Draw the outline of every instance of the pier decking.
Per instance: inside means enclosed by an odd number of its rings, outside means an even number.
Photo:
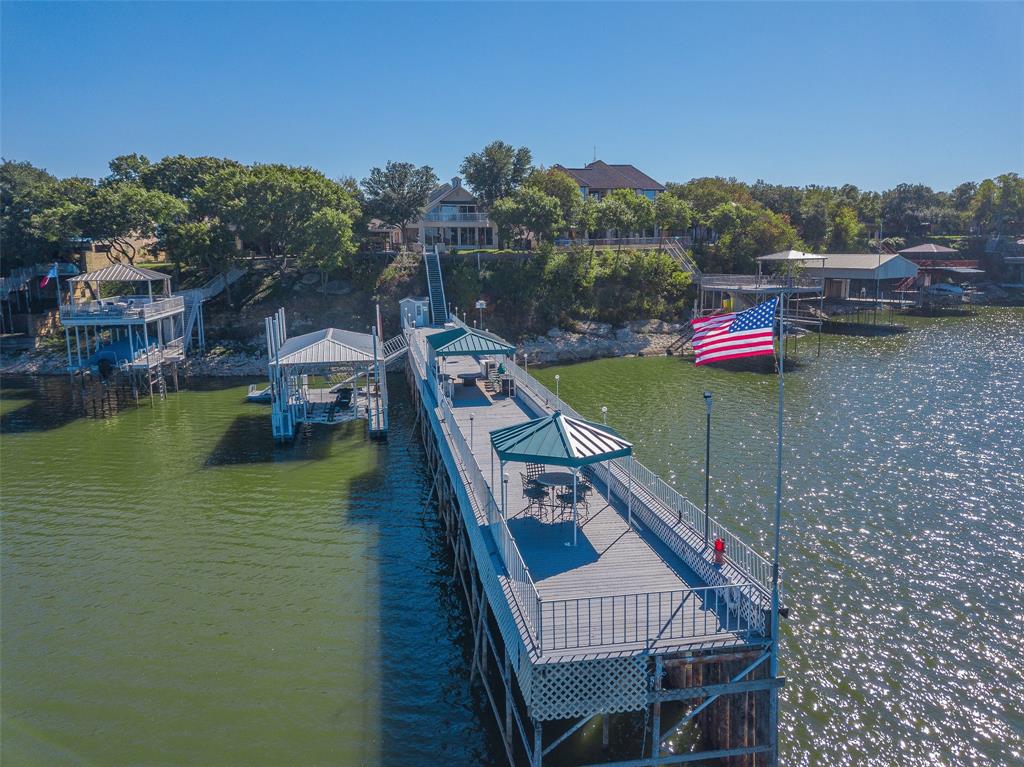
[[[646,711],[642,737],[650,740],[650,756],[619,764],[633,767],[695,761],[758,766],[775,763],[776,691],[784,682],[773,674],[776,647],[771,634],[772,571],[770,564],[633,458],[628,442],[581,464],[579,477],[591,488],[586,504],[579,505],[578,532],[564,506],[533,507],[523,493],[524,464],[502,461],[492,445],[490,432],[544,418],[585,420],[513,362],[514,347],[489,334],[470,330],[456,320],[443,327],[416,327],[406,321],[407,373],[421,411],[421,429],[437,497],[473,622],[473,674],[478,674],[493,708],[510,762],[517,763],[513,736],[517,731],[530,765],[536,765],[595,715],[604,714],[603,740],[608,739],[608,712]],[[665,739],[688,721],[697,721],[710,748],[687,755],[666,753]],[[665,731],[660,723],[662,702],[703,700]],[[481,380],[481,358],[496,353],[502,360],[505,375]],[[576,720],[566,731],[545,746],[544,721]],[[505,691],[504,727],[493,687],[499,680]],[[716,561],[712,541],[724,542],[725,560]],[[525,717],[518,712],[514,686],[523,702]],[[504,456],[535,455],[502,449]],[[492,656],[498,668],[487,669]]]
[[[596,494],[585,520],[581,518],[577,546],[570,546],[572,521],[543,521],[527,515],[519,466],[507,467],[508,527],[534,583],[541,603],[538,654],[548,663],[586,655],[645,651],[652,648],[698,644],[746,644],[747,626],[725,616],[725,598],[715,599],[715,594],[687,564],[645,526],[627,523],[627,506],[600,481],[602,472],[596,472]],[[469,454],[459,453],[467,463],[470,455],[490,494],[500,498],[488,477],[492,461],[488,432],[554,411],[540,402],[532,408],[524,400],[505,394],[489,394],[479,386],[455,385],[450,407],[459,436],[469,444]],[[476,369],[472,360],[456,359],[447,363],[446,372],[456,375]],[[659,637],[659,631],[677,608],[676,620]],[[523,624],[523,641],[529,643],[534,639]],[[697,595],[710,596],[706,605]],[[485,514],[477,520],[487,526]]]

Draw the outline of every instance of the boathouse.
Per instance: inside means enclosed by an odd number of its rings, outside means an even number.
[[[137,392],[136,378],[148,387],[151,395],[155,392],[166,394],[166,374],[170,373],[177,386],[178,367],[183,361],[202,301],[187,302],[185,296],[172,294],[170,277],[159,272],[126,264],[114,264],[103,269],[70,277],[66,303],[61,301],[60,318],[64,328],[69,371],[82,373],[118,370],[129,373]]]

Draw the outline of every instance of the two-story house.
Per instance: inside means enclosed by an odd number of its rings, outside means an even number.
[[[455,176],[449,183],[442,184],[430,193],[421,218],[411,226],[420,245],[430,248],[436,245],[441,252],[459,249],[493,247],[497,240],[496,227],[491,221],[475,196],[462,186],[461,179]]]
[[[557,164],[552,166],[572,177],[579,185],[580,193],[585,197],[599,200],[612,191],[618,189],[629,189],[654,201],[657,195],[665,191],[666,187],[630,164],[609,164],[596,159],[582,168],[568,168]],[[632,236],[657,236],[658,232],[655,228],[644,232],[633,232]],[[605,232],[604,236],[609,238],[618,233]]]
[[[572,177],[579,185],[581,194],[585,197],[600,199],[612,190],[619,189],[630,189],[652,200],[660,193],[666,191],[664,186],[631,164],[620,164],[610,165],[598,159],[582,168],[568,168],[557,164],[552,166]]]

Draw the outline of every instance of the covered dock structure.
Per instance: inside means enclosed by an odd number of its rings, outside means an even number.
[[[819,262],[825,257],[796,250],[788,250],[759,257],[757,274],[705,274],[701,276],[699,297],[695,315],[699,317],[730,311],[743,311],[778,295],[785,303],[786,333],[800,335],[812,330],[820,333],[823,323],[827,318],[823,310],[824,282],[821,276],[806,273],[804,265],[809,262]]]
[[[68,280],[67,300],[60,303],[60,319],[64,328],[69,372],[97,371],[104,365],[130,374],[136,392],[139,381],[148,386],[150,393],[166,394],[166,373],[170,373],[177,386],[178,365],[183,362],[186,349],[186,301],[184,296],[172,294],[170,277],[159,272],[127,264],[114,264],[103,269],[74,276]]]
[[[384,343],[379,340],[379,324],[366,334],[332,327],[289,338],[284,310],[280,309],[276,314],[265,318],[272,431],[274,438],[284,440],[293,438],[299,425],[316,423],[332,425],[354,420],[366,419],[371,437],[386,436],[388,429],[387,365],[406,352],[405,339],[401,336]]]
[[[635,726],[621,728],[617,745],[636,756],[613,764],[635,767],[692,762],[727,765],[776,764],[777,694],[784,681],[770,673],[778,644],[771,634],[772,564],[633,457],[634,445],[613,429],[586,419],[517,365],[515,347],[497,336],[473,329],[454,319],[438,327],[404,326],[408,345],[407,376],[419,409],[418,422],[432,476],[432,488],[455,558],[455,576],[464,593],[472,626],[471,678],[481,685],[494,713],[509,763],[539,766],[557,758],[560,746],[589,724],[599,725],[603,744],[610,743],[610,714],[634,717]],[[670,741],[680,728],[695,723],[702,735],[700,752],[672,753]],[[663,704],[683,705],[664,721]]]

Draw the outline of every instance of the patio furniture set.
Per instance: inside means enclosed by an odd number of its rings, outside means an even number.
[[[520,472],[523,488],[523,497],[529,501],[524,513],[530,516],[535,516],[541,521],[573,521],[573,473],[563,471],[546,471],[546,466],[536,463],[526,463],[526,472]],[[589,499],[594,493],[593,485],[582,479],[577,482],[576,499],[577,514],[585,521],[589,518]]]

